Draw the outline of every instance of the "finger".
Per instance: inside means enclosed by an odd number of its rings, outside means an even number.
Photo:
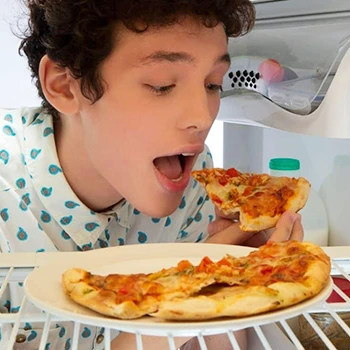
[[[296,221],[300,216],[300,215],[290,211],[286,211],[288,212],[283,213],[276,225],[275,229],[270,238],[269,241],[281,242],[287,240],[291,239],[293,231],[293,228]]]
[[[238,245],[241,244],[248,239],[254,234],[256,233],[252,232],[245,232],[241,231],[239,227],[239,223],[231,223],[231,225],[211,236],[206,240],[206,243],[232,244]]]
[[[209,236],[211,236],[227,228],[233,224],[232,220],[228,219],[218,219],[208,224],[208,232]]]
[[[303,241],[304,237],[304,230],[301,222],[301,218],[300,214],[296,214],[298,215],[298,217],[294,223],[291,236],[290,239],[292,240],[301,241],[299,242]]]
[[[271,235],[268,231],[269,230],[264,230],[255,234],[251,237],[245,241],[243,243],[244,246],[253,247],[259,247],[265,244],[269,239]]]
[[[224,218],[234,220],[238,220],[239,218],[239,212],[237,212],[233,214],[227,215],[222,212],[219,208],[215,207],[215,213],[217,218]]]

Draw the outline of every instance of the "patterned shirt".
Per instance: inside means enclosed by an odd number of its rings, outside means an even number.
[[[109,210],[102,213],[94,212],[82,203],[70,187],[65,177],[58,158],[55,143],[53,118],[40,108],[24,108],[13,110],[0,110],[0,248],[3,253],[20,252],[36,252],[81,251],[128,244],[140,244],[160,242],[202,242],[207,236],[207,226],[214,216],[214,209],[203,188],[193,180],[189,183],[178,209],[168,217],[154,218],[144,215],[125,200]],[[71,324],[57,324],[51,329],[47,349],[71,349]],[[16,345],[16,349],[38,349],[40,342],[41,330],[31,324],[27,324],[19,331],[26,336],[26,341]],[[80,349],[101,349],[104,344],[98,345],[96,339],[103,330],[81,325]],[[22,285],[12,282],[3,304],[11,312],[17,312],[23,296]],[[198,158],[194,168],[199,169],[213,166],[210,153],[207,148]]]

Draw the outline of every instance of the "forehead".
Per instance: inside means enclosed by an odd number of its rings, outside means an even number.
[[[141,33],[136,33],[119,24],[116,29],[116,43],[114,53],[122,58],[130,64],[134,64],[148,63],[145,59],[155,51],[180,52],[184,51],[189,52],[194,56],[202,55],[206,56],[224,54],[227,50],[227,37],[225,33],[223,25],[220,23],[216,26],[212,28],[208,28],[199,21],[191,18],[186,18],[173,25],[162,27],[152,27]]]

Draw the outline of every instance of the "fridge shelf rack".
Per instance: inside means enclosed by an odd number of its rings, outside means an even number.
[[[332,336],[315,321],[314,315],[327,314],[341,331],[346,343],[350,345],[350,327],[340,316],[345,313],[350,313],[350,298],[338,287],[334,284],[333,289],[343,300],[342,302],[324,302],[301,314],[305,323],[303,327],[309,327],[313,333],[313,338],[320,342],[324,349],[338,349],[334,344]],[[35,268],[54,261],[65,259],[65,254],[81,254],[60,252],[56,253],[22,253],[0,254],[0,298],[9,282],[23,282],[27,275]],[[0,313],[0,327],[11,325],[13,330],[7,339],[1,338],[1,349],[11,350],[15,348],[16,340],[18,343],[18,332],[20,324],[24,322],[37,322],[42,323],[43,332],[38,350],[45,350],[46,346],[49,327],[52,322],[58,321],[71,321],[43,311],[38,313],[26,313],[22,311],[30,301],[25,296],[17,313]],[[306,349],[290,320],[286,319],[276,323],[254,326],[250,329],[248,335],[256,337],[254,349],[280,349],[281,343],[277,343],[281,339],[288,342],[287,346],[283,345],[285,349]],[[350,282],[350,247],[324,247],[325,252],[332,258],[332,276],[340,277]],[[233,329],[219,329],[216,334],[226,334],[233,350],[241,350],[232,330]],[[175,339],[182,334],[177,328],[167,333],[169,349],[176,350]],[[202,331],[197,331],[192,335],[197,337],[201,350],[208,350],[205,339],[206,329]],[[110,350],[111,329],[106,328],[100,349]],[[71,349],[78,349],[78,335],[81,326],[79,322],[75,322]],[[144,350],[142,338],[145,334],[135,328],[135,349]],[[276,331],[282,334],[276,339]]]

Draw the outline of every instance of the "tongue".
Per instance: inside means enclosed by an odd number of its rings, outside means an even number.
[[[182,172],[182,168],[180,162],[179,156],[175,155],[177,156],[172,156],[156,158],[154,161],[154,163],[157,169],[165,176],[170,179],[177,179],[181,176]]]

